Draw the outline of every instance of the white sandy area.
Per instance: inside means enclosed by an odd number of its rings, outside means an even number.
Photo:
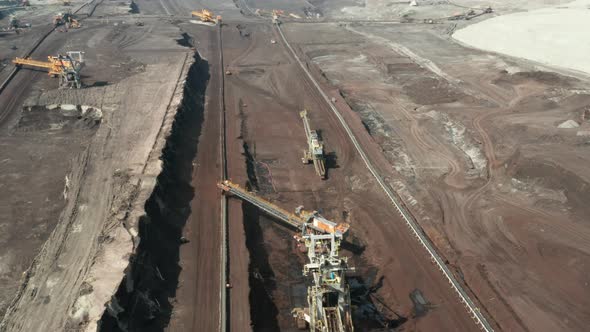
[[[505,54],[535,61],[545,64],[590,73],[590,0],[580,0],[564,5],[495,17],[457,31],[452,37],[476,48]]]

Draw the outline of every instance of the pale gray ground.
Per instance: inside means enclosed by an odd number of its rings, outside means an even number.
[[[590,28],[590,0],[579,0],[572,3],[558,6],[496,17],[467,27],[463,29],[456,31],[453,37],[462,42],[477,48],[540,62],[541,63],[590,73],[590,43],[585,36]]]
[[[499,15],[526,10],[542,8],[554,5],[561,5],[570,2],[569,0],[546,0],[524,1],[520,0],[516,1],[495,0],[489,1],[465,0],[443,1],[430,1],[420,0],[416,1],[417,6],[411,6],[403,1],[373,0],[348,0],[339,2],[340,6],[333,6],[326,8],[323,12],[327,16],[339,19],[374,20],[394,20],[403,16],[420,19],[427,18],[433,19],[445,17],[461,13],[472,8],[477,9],[485,8],[489,6],[493,8],[495,15]],[[313,3],[318,3],[319,8],[323,8],[323,3],[328,1],[310,1]]]

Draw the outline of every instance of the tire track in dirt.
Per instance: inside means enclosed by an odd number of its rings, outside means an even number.
[[[483,126],[482,121],[486,120],[486,123],[490,123],[491,119],[502,113],[506,113],[515,107],[526,95],[520,87],[515,90],[516,95],[508,104],[508,108],[502,108],[490,113],[482,113],[475,117],[472,123],[483,142],[484,150],[484,154],[486,157],[486,183],[469,195],[463,205],[461,205],[461,214],[466,222],[466,211],[473,211],[473,205],[481,196],[494,180],[495,170],[499,165],[496,155],[494,145],[491,138]]]
[[[461,168],[457,161],[443,152],[441,152],[447,149],[441,144],[435,144],[438,146],[438,150],[431,144],[427,142],[424,138],[428,137],[431,142],[437,142],[429,132],[425,132],[419,124],[417,120],[407,109],[400,100],[394,97],[386,97],[392,104],[397,105],[407,119],[411,122],[410,127],[410,131],[414,139],[422,149],[424,151],[428,153],[432,153],[438,156],[442,159],[446,161],[449,167],[449,172],[444,175],[444,180],[446,184],[454,188],[459,189],[464,187],[459,185],[459,181],[455,178],[459,176]]]
[[[550,214],[543,210],[527,206],[502,195],[498,194],[493,194],[492,197],[499,202],[509,205],[526,213],[539,216],[535,221],[540,226],[547,232],[554,234],[558,234],[563,233],[567,234],[567,239],[572,239],[568,242],[576,242],[576,248],[584,251],[590,254],[590,242],[587,241],[590,237],[590,231],[580,229],[577,225],[573,225],[569,222],[563,222],[556,224],[552,221],[559,217]]]
[[[486,157],[486,178],[490,183],[493,173],[493,171],[497,165],[497,160],[496,158],[494,146],[492,141],[486,130],[485,130],[481,124],[483,120],[489,121],[492,117],[499,113],[505,112],[502,110],[490,113],[483,113],[475,117],[472,123],[477,132],[482,139],[483,140],[484,154]]]
[[[238,64],[240,63],[256,49],[256,44],[258,40],[258,35],[259,34],[255,33],[254,34],[250,34],[251,38],[246,37],[249,41],[248,47],[241,54],[236,57],[229,63],[228,67],[231,68],[236,67],[240,67]]]
[[[245,51],[239,55],[232,60],[228,66],[229,69],[234,68],[247,67],[240,64],[248,57],[250,57],[253,52],[260,47],[260,44],[264,42],[264,39],[261,39],[260,35],[265,33],[267,31],[255,31],[250,34],[250,37],[244,37],[249,39],[249,44]],[[268,86],[274,95],[260,88],[248,83],[244,80],[238,77],[237,79],[254,89],[260,90],[263,94],[277,99],[279,104],[286,105],[280,101],[280,91],[275,87],[279,85],[276,83],[274,77],[272,73],[268,73],[268,78],[269,82]],[[291,62],[287,56],[286,58],[288,62],[285,64],[290,64]]]
[[[516,95],[513,99],[509,101],[505,108],[500,108],[493,112],[489,113],[482,113],[478,115],[473,119],[472,124],[476,131],[482,139],[484,154],[486,158],[486,182],[481,186],[467,196],[463,203],[459,205],[459,213],[456,215],[461,228],[465,230],[471,230],[470,234],[475,239],[484,234],[489,233],[484,224],[470,223],[468,221],[470,217],[469,213],[474,213],[474,211],[478,211],[475,206],[476,203],[481,201],[483,196],[493,184],[495,179],[495,169],[499,166],[493,142],[485,128],[483,126],[481,122],[490,123],[491,119],[503,113],[507,112],[520,102],[525,95],[518,89],[515,89]],[[489,277],[482,275],[482,279],[487,282],[488,286],[506,306],[506,308],[524,330],[525,326],[512,307],[496,288],[494,284],[490,283]],[[523,206],[517,206],[524,210],[529,209]],[[501,203],[508,203],[502,199]],[[496,202],[499,197],[496,195]],[[490,199],[494,198],[493,194]]]

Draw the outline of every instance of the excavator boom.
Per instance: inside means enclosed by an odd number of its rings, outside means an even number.
[[[347,232],[350,226],[346,223],[336,223],[326,219],[316,212],[310,212],[298,208],[295,214],[289,212],[262,198],[244,189],[228,180],[218,183],[218,187],[225,192],[230,193],[256,206],[270,215],[275,217],[295,228],[300,229],[308,228],[323,234],[336,234],[343,237]]]
[[[50,69],[54,66],[53,62],[47,62],[36,60],[29,59],[25,58],[20,58],[18,57],[13,60],[13,64],[20,65],[26,65],[30,66],[43,68]]]
[[[218,184],[218,187],[224,191],[232,194],[256,206],[271,215],[279,219],[296,228],[301,228],[305,222],[302,218],[281,208],[266,200],[256,196],[237,185],[227,180]]]
[[[79,73],[82,63],[82,56],[83,52],[68,52],[67,55],[48,56],[48,61],[41,61],[28,58],[15,58],[12,62],[18,66],[27,66],[46,69],[49,75],[54,77],[59,76],[61,81],[61,86],[66,87],[72,87],[81,88]]]
[[[62,65],[56,61],[51,57],[48,57],[49,61],[44,61],[34,60],[26,58],[20,58],[18,57],[13,60],[14,65],[24,65],[34,67],[47,69],[50,76],[59,75],[62,71],[61,67]]]

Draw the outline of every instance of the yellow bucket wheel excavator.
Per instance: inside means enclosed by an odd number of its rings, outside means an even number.
[[[53,25],[56,27],[63,25],[68,29],[68,28],[77,29],[81,27],[81,23],[76,19],[74,18],[73,14],[68,11],[68,12],[63,13],[59,13],[53,17]]]
[[[27,57],[25,58],[15,58],[12,62],[18,66],[26,66],[36,68],[42,68],[47,70],[50,77],[60,77],[60,87],[65,88],[82,88],[79,72],[82,66],[83,61],[82,57],[84,52],[67,52],[65,55],[49,56],[47,61],[34,60]]]
[[[206,9],[201,9],[203,10],[192,11],[191,14],[192,17],[198,18],[203,22],[207,22],[216,24],[221,22],[222,19],[221,16],[214,16],[214,15],[211,11]]]

